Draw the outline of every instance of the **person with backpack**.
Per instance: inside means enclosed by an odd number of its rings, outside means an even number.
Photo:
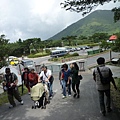
[[[74,93],[73,97],[75,98],[75,97],[79,98],[80,96],[80,89],[79,91],[80,79],[78,77],[79,68],[76,62],[72,63],[70,66],[71,70],[72,84],[72,89]]]
[[[29,76],[28,77],[29,73],[29,69],[26,67],[25,66],[24,71],[22,75],[22,81],[24,81],[24,84],[28,90],[28,94],[30,95],[30,89]]]
[[[31,68],[31,70],[29,74],[28,75],[29,83],[31,88],[38,83],[38,79],[39,77],[37,73],[36,73],[34,68]]]
[[[22,100],[19,92],[18,89],[17,82],[18,84],[18,79],[16,75],[16,74],[11,72],[10,68],[7,67],[5,70],[4,81],[4,85],[6,88],[8,96],[8,99],[10,104],[9,108],[12,108],[16,106],[16,104],[14,100],[14,97],[19,101],[22,106],[23,104],[23,100]]]
[[[105,66],[105,59],[103,57],[99,57],[97,60],[97,62],[98,66],[94,69],[93,74],[93,79],[94,79],[96,83],[96,87],[98,91],[99,97],[100,107],[102,115],[105,116],[106,114],[106,110],[107,108],[107,112],[111,112],[112,111],[111,104],[110,89],[110,83],[111,81],[113,85],[116,90],[117,90],[117,88],[114,80],[112,76],[113,75],[111,69],[109,67]],[[104,98],[104,94],[106,97],[106,105],[105,107]],[[109,82],[108,80],[109,78]]]

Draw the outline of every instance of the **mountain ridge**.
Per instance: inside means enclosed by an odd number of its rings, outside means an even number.
[[[54,40],[59,40],[63,37],[70,36],[81,36],[79,35],[87,36],[92,35],[97,32],[104,33],[113,34],[117,32],[120,32],[120,21],[119,21],[115,23],[114,22],[114,16],[113,12],[110,11],[112,10],[97,10],[93,12],[85,17],[70,25],[52,37],[48,38]]]

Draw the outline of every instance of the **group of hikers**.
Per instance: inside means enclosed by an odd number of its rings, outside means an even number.
[[[106,67],[105,64],[105,60],[103,57],[99,57],[97,60],[98,67],[95,68],[93,72],[93,79],[94,79],[96,83],[96,87],[98,91],[99,95],[99,99],[101,112],[105,117],[106,113],[106,109],[107,107],[107,112],[111,112],[112,111],[111,106],[110,87],[110,82],[112,82],[116,90],[117,90],[117,88],[114,80],[112,76],[112,72],[111,72],[110,68]],[[59,73],[59,77],[60,83],[62,90],[62,97],[63,99],[67,97],[67,93],[69,97],[70,96],[72,95],[71,92],[71,88],[73,91],[73,98],[80,98],[80,80],[83,79],[79,77],[79,67],[76,62],[74,62],[69,65],[67,64],[63,64]],[[32,93],[31,92],[31,88],[37,84],[37,83],[42,82],[45,86],[46,94],[46,98],[48,102],[53,96],[53,84],[54,78],[50,69],[49,70],[46,66],[42,66],[41,69],[41,71],[38,75],[33,68],[29,70],[28,68],[24,68],[24,71],[22,75],[22,79],[24,82],[24,83],[28,90],[28,94]],[[15,74],[10,71],[10,68],[6,68],[5,70],[4,81],[4,88],[7,88],[8,98],[10,104],[10,108],[15,107],[16,105],[14,99],[14,97],[19,101],[21,105],[23,105],[23,101],[18,90],[17,83],[18,82],[17,77]],[[106,96],[106,105],[105,107],[104,98],[104,93]],[[106,82],[103,81],[107,81],[108,78],[109,80],[110,81]]]

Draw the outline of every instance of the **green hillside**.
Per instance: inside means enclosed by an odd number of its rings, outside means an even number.
[[[58,40],[62,38],[62,37],[75,35],[77,36],[84,35],[82,36],[87,36],[92,35],[97,32],[97,33],[99,32],[112,34],[118,32],[120,32],[120,21],[119,21],[116,23],[114,23],[114,19],[112,18],[114,18],[113,13],[109,10],[98,10],[96,11],[95,11],[90,14],[84,18],[69,26],[65,29],[57,34],[50,38],[48,39]]]

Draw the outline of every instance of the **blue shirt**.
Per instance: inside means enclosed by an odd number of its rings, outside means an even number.
[[[70,70],[66,70],[68,71],[63,71],[64,75],[64,80],[67,81],[68,81],[68,77],[70,76]]]

